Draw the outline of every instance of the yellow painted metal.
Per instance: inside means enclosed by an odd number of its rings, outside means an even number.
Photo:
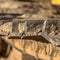
[[[51,0],[52,5],[60,5],[60,0]]]

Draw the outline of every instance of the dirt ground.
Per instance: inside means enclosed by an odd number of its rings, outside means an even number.
[[[1,57],[0,60],[22,60],[22,54],[15,49],[13,47],[13,49],[8,57],[9,58],[5,58]]]

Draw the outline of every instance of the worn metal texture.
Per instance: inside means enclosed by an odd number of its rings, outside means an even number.
[[[12,47],[13,49],[8,56],[8,57],[5,58],[5,60],[59,60],[60,58],[60,15],[59,11],[57,12],[56,8],[55,10],[56,6],[54,9],[54,5],[53,7],[50,2],[52,1],[48,0],[50,1],[46,0],[36,0],[38,1],[33,0],[36,2],[31,1],[21,0],[22,1],[18,0],[1,0],[0,3],[0,39],[1,37],[0,42],[1,44],[2,38],[4,42],[5,40],[5,44],[8,44],[7,45],[8,47],[7,48],[7,52],[3,54],[6,54],[8,51],[9,50],[10,52],[9,48]],[[0,44],[0,50],[3,52],[4,48],[3,50],[1,50],[1,46],[3,49],[5,45],[2,47]],[[3,58],[0,60],[4,60]]]

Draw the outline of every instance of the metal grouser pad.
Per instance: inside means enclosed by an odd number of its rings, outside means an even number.
[[[5,20],[0,20],[1,24],[0,22],[0,35],[3,36],[7,36],[9,38],[14,38],[27,39],[34,39],[32,38],[39,36],[37,37],[41,36],[47,40],[49,42],[50,42],[55,45],[60,45],[60,20],[44,20],[40,19],[42,20],[11,20],[13,21],[7,20],[9,21]],[[4,29],[3,30],[3,28],[4,28]]]

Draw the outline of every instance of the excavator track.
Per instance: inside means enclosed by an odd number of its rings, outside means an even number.
[[[9,59],[9,56],[12,50],[12,48],[15,48],[18,52],[22,54],[22,60],[59,60],[60,58],[60,13],[59,8],[60,10],[59,6],[57,7],[52,5],[50,0],[48,1],[49,0],[44,1],[46,0],[32,0],[34,1],[30,0],[31,1],[27,0],[28,1],[24,0],[10,0],[12,1],[8,0],[4,0],[0,1],[0,53],[1,57],[6,57],[6,58],[8,57]],[[19,55],[19,58],[15,60],[21,60],[19,59],[20,57]],[[12,58],[16,55],[14,53],[14,56]],[[9,60],[8,58],[7,60]],[[12,53],[13,55],[13,52]]]

